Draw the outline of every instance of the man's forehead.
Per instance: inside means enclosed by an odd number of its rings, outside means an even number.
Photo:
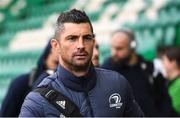
[[[128,39],[128,35],[126,33],[120,32],[115,33],[112,37],[112,39]]]
[[[111,45],[117,47],[127,47],[129,44],[129,40],[127,35],[121,32],[117,32],[119,33],[114,34],[111,41]]]
[[[59,33],[66,35],[83,35],[81,34],[85,35],[92,34],[91,28],[89,24],[90,23],[64,23],[63,26],[64,27],[62,31]]]
[[[112,41],[110,42],[115,43],[118,45],[120,43],[122,43],[125,44],[123,43],[128,44],[129,43],[129,39],[127,35],[126,37],[126,34],[121,34],[123,33],[119,34],[121,33],[117,34],[116,34],[112,37]]]

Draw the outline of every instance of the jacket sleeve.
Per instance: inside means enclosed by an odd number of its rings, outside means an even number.
[[[127,80],[126,81],[126,88],[127,86],[126,91],[126,101],[125,112],[124,116],[136,117],[143,116],[144,116],[144,114],[139,106],[135,100],[134,96],[132,92],[131,87]]]
[[[30,92],[27,96],[21,108],[21,113],[20,111],[19,117],[42,117],[43,115],[43,111],[42,98],[39,94],[34,92]]]

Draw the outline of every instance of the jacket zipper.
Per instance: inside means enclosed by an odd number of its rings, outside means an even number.
[[[91,117],[94,117],[94,115],[90,101],[89,96],[87,92],[84,92],[85,96],[85,98],[87,101],[87,103],[90,109],[90,113]]]
[[[86,80],[83,81],[83,86],[85,98],[87,100],[87,104],[90,110],[90,113],[91,117],[94,117],[94,115],[90,101],[87,88],[87,84],[88,84]]]

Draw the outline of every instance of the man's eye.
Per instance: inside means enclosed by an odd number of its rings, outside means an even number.
[[[90,41],[94,38],[92,37],[85,37],[84,39],[87,41]]]
[[[70,41],[75,41],[77,39],[73,37],[71,37],[67,39]]]

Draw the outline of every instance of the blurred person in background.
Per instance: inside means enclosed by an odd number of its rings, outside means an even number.
[[[11,82],[8,90],[1,107],[0,116],[3,117],[16,117],[19,115],[22,104],[27,94],[31,91],[33,86],[35,87],[34,83],[35,84],[36,82],[36,86],[42,79],[40,78],[53,74],[55,69],[56,69],[58,62],[57,56],[55,52],[53,51],[51,47],[50,42],[48,42],[48,43],[42,54],[39,59],[37,64],[37,68],[33,69],[31,72],[24,74],[21,75],[16,78]],[[39,78],[41,79],[38,79]]]
[[[33,89],[37,87],[37,86],[43,79],[44,78],[50,75],[54,74],[54,73],[56,70],[58,63],[58,57],[56,51],[55,53],[55,49],[54,51],[51,46],[50,41],[49,41],[47,46],[44,52],[40,58],[38,62],[38,65],[42,65],[43,66],[39,66],[39,70],[41,74],[40,74],[36,80],[34,82],[32,87]],[[44,64],[41,64],[42,63]]]
[[[180,48],[178,47],[171,47],[167,48],[163,56],[163,64],[166,71],[167,78],[169,81],[168,88],[168,92],[170,96],[172,101],[173,107],[178,114],[179,116],[180,114],[180,99],[179,101],[180,97]]]
[[[135,50],[137,46],[137,44],[135,40],[135,37],[133,32],[127,29],[119,29],[113,33],[111,43],[111,52],[112,56],[106,59],[102,65],[101,67],[107,69],[113,70],[118,72],[122,74],[130,83],[132,87],[133,92],[135,96],[135,99],[138,103],[146,116],[171,116],[173,113],[170,101],[165,84],[165,82],[163,78],[160,74],[156,74],[156,76],[153,76],[154,66],[153,68],[153,63],[145,61],[142,57],[137,54],[136,54]]]
[[[99,44],[98,46],[97,42],[95,42],[95,46],[94,46],[92,58],[92,62],[95,67],[99,67]]]
[[[166,74],[165,69],[162,62],[162,58],[165,50],[166,50],[166,47],[162,46],[158,46],[156,53],[156,57],[153,59],[154,69],[153,76],[157,76],[160,72],[164,78],[166,78]]]

